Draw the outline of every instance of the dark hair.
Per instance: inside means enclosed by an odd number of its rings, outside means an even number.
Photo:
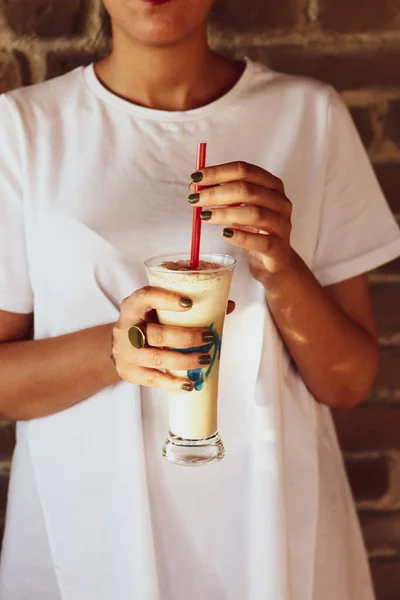
[[[105,8],[103,4],[101,7],[101,30],[103,34],[106,38],[111,38],[112,34],[112,32],[111,19],[109,14]]]

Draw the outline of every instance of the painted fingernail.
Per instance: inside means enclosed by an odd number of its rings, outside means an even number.
[[[181,387],[182,391],[189,392],[191,392],[193,389],[193,385],[189,383],[183,383]]]
[[[186,308],[191,308],[193,303],[192,304],[192,300],[186,297],[182,297],[179,302],[181,307]]]
[[[234,235],[234,231],[232,229],[226,228],[223,231],[223,236],[227,238],[232,238]]]
[[[203,332],[202,337],[203,341],[206,342],[210,342],[214,341],[215,337],[213,332],[209,331],[205,332]]]
[[[188,199],[191,204],[196,204],[200,199],[200,195],[199,193],[196,193],[189,195]]]
[[[199,357],[199,364],[202,365],[210,365],[211,363],[211,356],[207,354],[208,355],[203,355]]]
[[[211,219],[212,215],[212,211],[206,210],[208,211],[202,211],[200,214],[200,216],[201,220],[206,221]]]
[[[203,173],[201,172],[196,172],[191,175],[192,180],[196,183],[201,182],[203,178]]]

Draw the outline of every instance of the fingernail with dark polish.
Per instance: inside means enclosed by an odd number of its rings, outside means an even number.
[[[223,230],[223,236],[227,238],[232,238],[234,235],[234,231],[231,229],[226,228],[226,229]]]
[[[200,195],[199,193],[195,193],[190,195],[189,195],[188,199],[191,204],[195,204],[199,201],[200,197]]]
[[[193,386],[192,385],[188,383],[184,383],[183,385],[182,383],[181,389],[186,392],[191,392],[193,390]]]
[[[193,303],[192,304],[192,300],[186,297],[182,297],[179,302],[181,307],[186,308],[191,308]]]
[[[199,364],[202,365],[210,365],[211,363],[211,356],[209,355],[201,355],[199,359]]]
[[[208,211],[202,211],[200,214],[201,220],[206,221],[211,219],[212,215],[212,211],[206,210]]]
[[[204,342],[210,342],[214,341],[215,337],[213,332],[209,331],[202,333],[202,338]]]
[[[191,175],[192,180],[196,183],[201,182],[203,178],[203,173],[201,172],[196,172]]]

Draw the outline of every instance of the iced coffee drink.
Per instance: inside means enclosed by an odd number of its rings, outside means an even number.
[[[193,303],[191,310],[184,312],[158,311],[158,317],[161,324],[190,327],[202,327],[214,332],[214,341],[199,347],[178,350],[185,353],[198,352],[208,352],[211,357],[210,365],[187,371],[170,371],[175,376],[187,378],[193,383],[193,391],[189,394],[169,393],[169,435],[162,454],[169,460],[177,464],[198,464],[220,460],[225,453],[218,431],[217,417],[219,368],[223,328],[235,260],[228,256],[213,254],[202,254],[198,270],[190,270],[188,257],[182,254],[161,256],[145,261],[150,285],[180,293],[184,297],[189,297]]]

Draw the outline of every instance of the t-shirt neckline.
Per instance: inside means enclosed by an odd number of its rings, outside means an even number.
[[[110,91],[101,83],[96,74],[93,63],[84,68],[84,76],[86,84],[94,94],[106,103],[137,117],[149,120],[158,121],[187,121],[200,119],[209,116],[218,111],[232,104],[233,100],[249,85],[254,73],[254,63],[246,57],[244,60],[245,64],[245,68],[241,76],[232,88],[222,96],[216,100],[208,104],[198,108],[186,111],[167,111],[143,107],[130,102],[118,96]]]

